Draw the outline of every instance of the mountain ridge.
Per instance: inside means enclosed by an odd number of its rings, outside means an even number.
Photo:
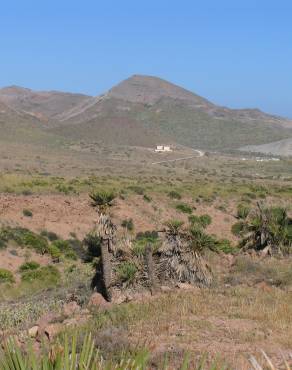
[[[177,85],[157,77],[144,75],[135,74],[119,83],[103,94],[95,97],[89,98],[88,103],[91,107],[96,102],[98,102],[103,99],[112,98],[129,102],[130,103],[139,104],[153,105],[163,98],[167,98],[182,101],[189,107],[202,111],[216,118],[229,118],[234,115],[236,119],[264,120],[280,122],[286,126],[292,125],[292,120],[287,119],[279,116],[266,113],[258,108],[245,108],[235,109],[217,105],[206,99],[188,90]],[[73,109],[73,114],[66,116],[66,111],[62,115],[62,121],[73,118],[78,115],[78,104]],[[83,114],[85,109],[81,109]]]
[[[292,124],[292,119],[273,114],[269,114],[258,108],[230,108],[226,106],[221,106],[214,103],[203,97],[175,84],[158,77],[139,74],[135,74],[120,82],[101,95],[92,96],[87,94],[81,93],[66,92],[57,90],[34,90],[30,88],[15,85],[5,86],[0,89],[0,101],[4,102],[7,106],[16,110],[21,110],[16,99],[22,94],[28,95],[19,97],[28,101],[34,97],[42,97],[43,100],[52,96],[69,97],[73,98],[72,107],[64,107],[63,111],[57,112],[55,116],[48,118],[64,119],[66,112],[73,112],[78,113],[78,105],[85,107],[108,97],[111,97],[135,103],[154,104],[162,97],[174,98],[179,100],[188,101],[194,105],[195,101],[197,104],[196,108],[207,107],[224,112],[231,112],[238,114],[238,118],[244,114],[252,118],[256,119],[268,117],[272,120],[286,121]],[[136,95],[134,90],[139,82],[144,90],[148,90],[148,95],[144,91],[144,95],[140,94],[136,91]],[[149,94],[149,87],[153,95]],[[27,113],[34,113],[28,111],[22,110]],[[129,86],[132,91],[128,92]],[[78,98],[81,100],[79,103]]]
[[[47,121],[53,118],[65,110],[69,109],[73,106],[90,97],[83,94],[77,94],[58,91],[54,90],[50,91],[36,91],[28,88],[12,85],[0,89],[0,101],[16,111],[27,113],[40,119]]]
[[[54,136],[74,141],[98,142],[102,145],[121,145],[150,147],[162,141],[197,148],[209,150],[217,150],[236,149],[246,146],[256,146],[268,143],[280,141],[292,137],[292,121],[278,116],[265,113],[258,109],[234,109],[218,106],[206,99],[177,85],[157,77],[136,74],[122,81],[103,94],[93,97],[88,95],[67,93],[52,91],[36,91],[16,86],[12,86],[0,89],[0,102],[27,118],[29,115],[39,123],[39,127]]]

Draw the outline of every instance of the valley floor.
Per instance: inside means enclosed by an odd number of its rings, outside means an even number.
[[[151,295],[149,291],[130,290],[104,311],[90,313],[80,329],[81,334],[90,330],[97,346],[105,358],[117,360],[124,354],[131,354],[144,347],[150,352],[150,368],[158,369],[166,355],[174,368],[178,368],[187,353],[190,357],[192,369],[204,355],[210,364],[216,359],[218,369],[222,364],[231,369],[250,369],[250,357],[255,356],[260,363],[264,363],[262,349],[278,368],[283,368],[283,357],[288,360],[292,350],[292,258],[263,258],[251,253],[238,252],[238,244],[240,239],[231,229],[239,219],[238,206],[243,205],[253,210],[258,203],[285,207],[290,216],[292,209],[291,164],[288,160],[277,163],[244,162],[229,156],[195,158],[185,163],[170,163],[152,168],[149,164],[154,156],[143,153],[143,158],[124,170],[108,158],[108,169],[94,168],[93,156],[79,156],[80,162],[71,163],[66,156],[64,163],[64,176],[60,176],[62,168],[57,168],[52,160],[40,163],[35,159],[36,171],[26,169],[23,161],[16,172],[17,162],[13,157],[8,163],[9,168],[3,169],[4,160],[0,161],[2,171],[0,175],[0,228],[11,230],[17,234],[13,240],[4,245],[0,232],[0,269],[9,270],[13,276],[11,282],[0,282],[0,333],[4,338],[7,334],[16,334],[22,340],[27,340],[27,330],[34,326],[39,319],[51,312],[56,315],[54,323],[63,323],[62,309],[69,297],[74,297],[82,309],[87,313],[87,304],[92,292],[90,286],[94,273],[94,264],[86,263],[77,255],[66,256],[68,250],[64,249],[57,263],[51,255],[17,244],[19,233],[27,233],[31,239],[45,237],[49,245],[78,249],[90,231],[94,229],[97,221],[97,213],[87,195],[96,189],[112,189],[118,194],[111,211],[114,223],[118,226],[118,238],[126,236],[136,241],[137,234],[163,229],[168,220],[178,220],[187,224],[191,217],[209,216],[210,220],[204,231],[223,245],[222,250],[206,253],[205,257],[214,274],[214,282],[210,288],[191,287],[183,284],[159,289]],[[26,262],[37,262],[36,274],[25,275]],[[86,158],[91,158],[84,173],[80,171]],[[57,237],[59,242],[55,243],[50,237]],[[77,320],[74,314],[68,319]]]

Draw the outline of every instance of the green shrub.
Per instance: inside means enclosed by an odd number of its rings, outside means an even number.
[[[87,234],[83,241],[83,243],[87,248],[87,253],[86,260],[90,262],[91,261],[95,258],[101,256],[101,239],[98,235],[93,232]]]
[[[250,207],[246,206],[248,205],[243,204],[239,204],[237,208],[237,216],[239,219],[243,219],[243,220],[247,218],[250,212]]]
[[[241,235],[245,229],[245,223],[241,221],[239,222],[238,222],[232,225],[231,230],[233,234],[234,235],[238,237],[241,236]]]
[[[55,189],[61,193],[65,193],[63,194],[67,195],[71,193],[76,193],[76,191],[73,186],[70,185],[68,186],[64,184],[60,184],[56,185]]]
[[[238,249],[232,246],[230,241],[227,239],[219,239],[216,244],[216,248],[217,250],[222,252],[228,254],[234,253],[238,251]]]
[[[197,224],[198,225],[200,224],[200,220],[199,216],[195,215],[190,215],[188,218],[189,222],[193,225]]]
[[[225,205],[220,205],[216,208],[219,210],[223,212],[227,212],[227,209]]]
[[[288,226],[289,220],[285,218],[287,217],[287,213],[285,209],[281,207],[272,207],[268,209],[271,215],[271,218],[277,223],[281,223],[283,222],[287,224]],[[286,219],[286,222],[285,220]]]
[[[211,224],[212,223],[212,219],[210,215],[205,214],[201,216],[191,215],[188,218],[189,222],[193,225],[195,225],[199,226],[203,228],[205,228]]]
[[[203,215],[202,215],[199,217],[201,226],[204,228],[208,226],[212,223],[212,219],[211,216],[210,216],[206,214],[205,214]]]
[[[202,229],[195,226],[194,226],[189,229],[190,238],[190,244],[191,248],[195,251],[202,252],[207,249],[214,250],[216,250],[216,239],[212,236],[205,233]]]
[[[41,254],[43,254],[47,252],[48,250],[48,243],[46,239],[39,235],[32,233],[34,232],[28,231],[23,234],[23,245],[34,249],[37,252]]]
[[[152,201],[152,198],[149,196],[145,194],[144,193],[143,200],[149,203]]]
[[[23,272],[29,270],[35,270],[39,268],[40,266],[40,264],[34,261],[28,261],[30,262],[26,262],[22,264],[19,268],[20,272]]]
[[[141,257],[145,255],[145,250],[147,245],[151,245],[151,246],[154,251],[158,249],[160,245],[159,235],[158,235],[157,231],[147,231],[143,232],[137,233],[136,238],[133,243],[132,249],[131,251],[133,255],[137,257]]]
[[[69,259],[76,260],[78,259],[76,252],[71,248],[69,249],[68,250],[64,252],[64,256]]]
[[[270,252],[283,253],[288,254],[292,253],[292,234],[291,230],[292,220],[289,216],[285,208],[279,207],[264,207],[259,204],[257,208],[245,222],[245,227],[242,232],[243,238],[241,242],[242,247],[247,248],[252,248],[256,250],[262,250],[267,247],[270,249]]]
[[[7,247],[7,243],[9,240],[10,239],[8,233],[7,228],[1,228],[0,231],[0,249],[5,249]]]
[[[31,190],[27,189],[26,189],[22,191],[22,195],[27,196],[28,196],[33,194]]]
[[[182,198],[180,193],[176,191],[171,191],[168,193],[168,197],[172,199],[180,200]]]
[[[16,244],[20,244],[16,239],[15,234],[17,233],[13,232],[19,228],[12,229],[14,228],[8,227],[2,227],[0,230],[0,240],[1,240],[5,243],[6,243],[10,240],[14,240],[18,243]]]
[[[247,198],[250,199],[256,199],[256,194],[254,193],[248,192],[243,194],[243,199]]]
[[[29,209],[24,209],[23,211],[23,215],[26,217],[32,217],[33,215],[32,211],[28,210]]]
[[[136,185],[132,185],[128,187],[128,189],[139,195],[143,195],[144,193],[144,189],[140,186]]]
[[[58,240],[59,238],[57,234],[53,232],[45,230],[43,230],[40,235],[47,238],[48,240],[52,242],[53,241]]]
[[[126,219],[121,222],[121,226],[129,231],[133,231],[134,229],[134,225],[133,220],[131,217],[130,219]]]
[[[92,206],[97,207],[102,207],[102,208],[106,207],[111,206],[114,199],[115,199],[116,195],[113,191],[101,190],[95,190],[89,195],[92,201]]]
[[[136,234],[136,240],[146,239],[150,242],[156,242],[159,237],[158,232],[154,230],[152,231],[150,231],[140,232]]]
[[[0,235],[2,240],[6,241],[12,240],[20,246],[25,246],[33,249],[37,252],[43,254],[47,252],[48,248],[48,244],[47,240],[43,237],[27,229],[19,227],[11,228],[12,227],[1,228]]]
[[[0,283],[14,283],[14,277],[12,272],[6,269],[0,268]]]
[[[173,234],[177,234],[181,229],[184,223],[183,221],[174,219],[172,220],[168,220],[165,224],[165,225],[169,230],[169,232]]]
[[[5,241],[1,239],[1,234],[0,237],[0,250],[3,249],[4,249],[8,246],[7,245]]]
[[[138,270],[135,264],[131,262],[126,262],[128,261],[124,262],[123,262],[118,266],[116,271],[121,282],[125,282],[129,283],[133,282],[133,281]]]
[[[51,285],[55,285],[59,282],[60,278],[60,273],[58,269],[56,267],[52,266],[46,266],[42,267],[38,268],[40,269],[32,270],[28,270],[22,273],[21,277],[22,281],[27,282],[32,282],[37,281],[46,282]]]
[[[69,244],[71,248],[71,249],[75,254],[75,255],[81,259],[85,259],[86,255],[86,250],[85,250],[81,241],[75,237],[73,238],[67,240],[67,241]],[[75,259],[74,257],[73,259]]]
[[[59,260],[59,258],[60,258],[62,254],[58,247],[52,244],[48,248],[48,254],[50,254],[54,261],[55,260]]]
[[[59,239],[54,241],[53,241],[51,245],[56,247],[62,252],[64,252],[70,249],[71,248],[69,242],[65,240]]]
[[[190,214],[193,212],[193,208],[187,204],[185,203],[178,203],[175,207],[177,210],[183,213]]]
[[[132,254],[137,257],[142,257],[145,255],[146,245],[148,244],[143,241],[145,240],[136,240],[135,242],[134,240],[131,250]]]
[[[52,242],[51,246],[57,248],[65,257],[76,260],[77,259],[77,255],[76,254],[72,248],[69,241],[60,239]]]

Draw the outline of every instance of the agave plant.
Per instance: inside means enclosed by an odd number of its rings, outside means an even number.
[[[92,201],[92,206],[98,208],[100,212],[104,212],[108,207],[112,206],[112,203],[113,201],[116,197],[115,193],[111,191],[102,190],[98,190],[93,192],[89,195]]]
[[[67,335],[64,336],[62,342],[52,345],[49,351],[44,351],[38,356],[30,345],[28,350],[23,352],[16,343],[14,339],[8,339],[0,353],[0,366],[1,370],[112,370],[116,369],[123,370],[141,370],[146,369],[146,365],[148,361],[148,354],[145,350],[140,352],[131,358],[125,358],[116,363],[105,361],[101,354],[95,347],[91,334],[86,335],[80,350],[78,350],[77,339],[77,334],[74,334],[70,342]]]
[[[51,347],[50,351],[39,357],[33,350],[31,345],[26,354],[23,353],[13,338],[8,339],[4,344],[4,348],[0,353],[0,361],[1,369],[6,370],[69,370],[73,369],[82,370],[86,369],[91,370],[98,370],[97,364],[101,361],[98,351],[94,350],[94,344],[91,336],[89,333],[85,338],[80,352],[77,351],[77,335],[74,335],[70,344],[67,336],[64,337],[63,345],[57,344]]]
[[[57,343],[53,344],[48,348],[43,348],[41,352],[36,353],[31,344],[23,351],[13,338],[9,338],[0,349],[0,369],[3,370],[145,370],[151,367],[149,359],[149,351],[141,349],[134,354],[129,356],[125,355],[119,360],[105,360],[99,350],[95,346],[91,333],[84,335],[81,347],[78,346],[79,339],[76,332],[70,340],[66,333]],[[229,368],[216,360],[207,365],[207,354],[206,352],[196,364],[191,363],[190,354],[185,354],[182,360],[181,365],[177,367],[180,370],[186,370],[190,369],[199,370],[207,369],[213,370]],[[264,351],[262,351],[264,365],[260,364],[254,356],[250,356],[250,362],[252,369],[259,370],[269,369],[272,370],[277,370],[276,366]],[[165,370],[172,367],[166,354],[163,362],[156,368],[159,370]],[[292,354],[291,352],[288,359],[283,358],[283,365],[281,368],[292,370],[291,364]]]
[[[188,237],[190,244],[190,248],[191,248],[195,251],[202,253],[204,250],[208,249],[212,250],[216,250],[216,241],[212,236],[205,233],[201,228],[194,226],[189,229]]]

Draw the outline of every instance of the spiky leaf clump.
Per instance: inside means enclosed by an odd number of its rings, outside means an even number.
[[[179,233],[183,226],[184,222],[180,220],[177,220],[173,219],[175,220],[170,220],[165,223],[166,228],[167,226],[168,232],[168,233],[173,234],[175,235]]]
[[[213,238],[212,240],[200,229],[183,229],[181,222],[172,222],[168,224],[169,228],[167,229],[165,241],[158,252],[160,255],[160,265],[159,269],[162,277],[167,280],[172,280],[176,282],[187,282],[191,284],[196,284],[209,286],[212,281],[212,274],[207,264],[204,260],[202,254],[203,250],[213,245]]]
[[[67,334],[58,343],[51,346],[49,351],[43,351],[41,355],[36,354],[31,346],[27,351],[23,352],[16,343],[14,339],[9,339],[5,342],[2,350],[0,350],[0,368],[4,370],[86,370],[117,369],[123,370],[138,369],[145,369],[148,361],[148,352],[142,351],[136,355],[129,359],[125,358],[114,363],[111,361],[105,361],[101,354],[95,347],[91,334],[85,335],[80,350],[76,333],[70,341]]]
[[[113,201],[116,197],[115,193],[112,191],[100,190],[96,190],[89,195],[92,201],[92,206],[97,207],[102,211],[111,206]]]
[[[243,237],[241,244],[244,249],[249,249],[251,248],[260,251],[265,250],[271,253],[292,253],[292,219],[288,217],[287,211],[283,208],[279,207],[264,207],[259,204],[257,208],[247,220],[242,231]]]

